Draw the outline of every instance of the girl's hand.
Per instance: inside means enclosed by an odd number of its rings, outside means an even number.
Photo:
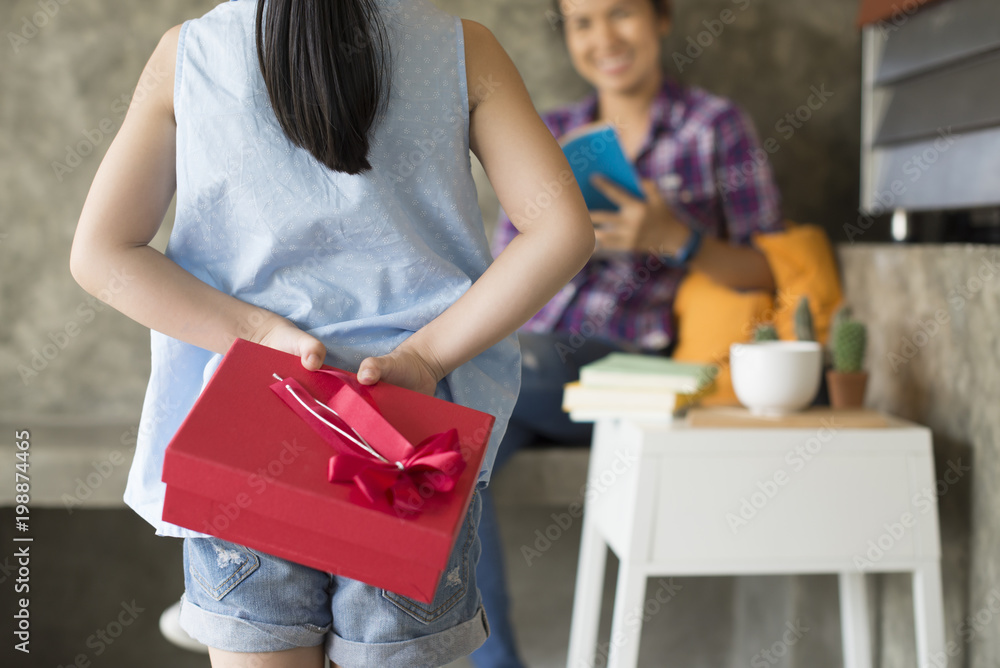
[[[271,314],[262,325],[257,328],[247,340],[285,352],[299,356],[302,362],[303,367],[312,371],[318,370],[322,365],[327,353],[325,346],[319,340],[303,331],[286,319],[275,314]]]
[[[647,252],[657,254],[675,254],[684,244],[690,232],[676,217],[670,207],[663,198],[653,181],[641,180],[641,186],[645,196],[645,200],[634,197],[631,193],[602,177],[596,175],[592,180],[593,185],[620,208],[617,212],[605,211],[592,211],[591,216],[595,226],[595,234],[600,248],[615,251]]]
[[[434,397],[437,384],[444,374],[439,374],[435,367],[422,356],[413,351],[401,350],[402,346],[387,355],[366,358],[359,367],[358,380],[365,385],[371,385],[381,380],[396,385]]]

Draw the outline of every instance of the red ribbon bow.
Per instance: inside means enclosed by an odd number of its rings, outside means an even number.
[[[354,483],[372,503],[386,502],[398,513],[418,513],[427,498],[435,493],[452,491],[466,464],[460,452],[457,430],[453,428],[427,437],[416,446],[407,441],[382,415],[368,389],[354,379],[353,374],[327,369],[319,369],[340,381],[340,386],[325,404],[318,401],[294,379],[288,378],[273,383],[270,388],[325,441],[339,451],[329,458],[328,481],[336,483]],[[356,441],[370,445],[375,453],[368,452]]]
[[[458,449],[457,431],[453,428],[424,439],[416,448],[413,454],[401,461],[402,469],[393,462],[387,463],[349,453],[332,456],[329,461],[328,479],[332,482],[354,482],[372,502],[379,497],[386,498],[396,511],[419,512],[425,498],[436,492],[450,492],[455,486],[457,476],[464,468],[464,462]]]

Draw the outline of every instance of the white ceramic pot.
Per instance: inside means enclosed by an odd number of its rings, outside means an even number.
[[[820,387],[822,367],[822,349],[819,343],[808,341],[767,341],[732,345],[730,351],[731,374],[734,390],[740,402],[756,415],[777,416],[800,410],[811,404]]]

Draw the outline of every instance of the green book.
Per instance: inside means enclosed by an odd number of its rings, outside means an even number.
[[[666,357],[628,353],[612,353],[607,356],[582,367],[580,371],[580,385],[594,387],[643,388],[665,390],[686,394],[696,393],[710,383],[715,378],[716,370],[713,364],[678,362]]]

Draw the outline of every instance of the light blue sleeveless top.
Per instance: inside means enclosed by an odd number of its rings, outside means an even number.
[[[392,51],[393,73],[387,111],[375,128],[369,160],[374,169],[357,177],[332,171],[287,139],[274,116],[259,69],[255,46],[255,1],[227,2],[182,26],[178,46],[174,99],[177,128],[177,213],[166,255],[204,282],[242,300],[284,316],[326,344],[326,364],[355,371],[365,357],[388,353],[459,298],[488,267],[491,257],[471,173],[468,132],[469,110],[462,23],[424,0],[379,0]],[[152,368],[124,501],[165,536],[206,536],[161,520],[165,486],[161,479],[164,451],[223,356],[151,331]],[[520,361],[516,337],[512,335],[447,376],[438,389],[438,396],[491,414],[497,419],[479,481],[485,484],[519,389]],[[349,58],[351,44],[338,48]]]

